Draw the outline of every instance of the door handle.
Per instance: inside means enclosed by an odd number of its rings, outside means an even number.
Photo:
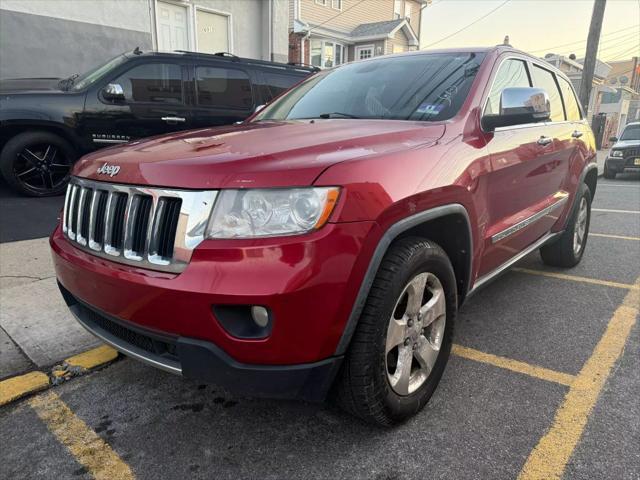
[[[187,120],[183,117],[182,117],[169,116],[165,117],[160,118],[167,123],[172,124],[178,123],[182,123],[186,121]]]
[[[583,132],[576,130],[570,135],[574,138],[581,138],[579,137],[583,136]]]
[[[542,136],[537,140],[537,144],[541,146],[546,146],[552,143],[553,141],[554,140],[550,137]]]

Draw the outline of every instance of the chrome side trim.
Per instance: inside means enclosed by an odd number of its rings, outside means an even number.
[[[564,232],[558,232],[552,233],[550,232],[510,259],[506,262],[487,274],[477,279],[468,294],[467,298],[489,282],[494,279],[510,267],[532,252],[541,247],[563,233]]]
[[[130,140],[107,139],[105,139],[93,138],[93,142],[95,143],[112,144],[120,144],[129,142]]]
[[[82,318],[76,313],[76,309],[71,306],[70,310],[80,325],[93,335],[122,353],[137,360],[173,374],[182,375],[182,370],[180,366],[161,361],[151,357],[142,350],[130,345],[126,344],[116,337],[100,329],[93,328],[84,322]]]
[[[568,193],[556,201],[556,202],[533,215],[497,233],[491,237],[491,240],[494,244],[502,240],[507,237],[512,235],[525,228],[531,224],[541,219],[553,211],[566,203],[568,199]]]

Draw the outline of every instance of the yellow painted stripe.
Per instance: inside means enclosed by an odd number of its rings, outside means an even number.
[[[633,210],[613,209],[608,209],[592,208],[592,211],[597,212],[613,213],[634,214],[640,214],[640,211]]]
[[[519,480],[537,480],[560,479],[569,460],[585,428],[588,418],[613,367],[623,351],[625,344],[638,315],[638,306],[640,302],[640,293],[635,289],[627,294],[623,303],[615,312],[608,325],[607,329],[595,348],[593,353],[579,373],[565,397],[563,403],[556,413],[553,425],[541,439],[529,456],[519,476]],[[640,278],[635,284],[640,286]]]
[[[640,237],[627,236],[604,234],[589,232],[589,236],[601,237],[608,238],[625,240],[636,241],[640,241]]]
[[[49,386],[49,377],[44,373],[35,371],[0,382],[0,406],[7,404],[20,398],[30,393],[36,392],[46,388]]]
[[[80,367],[86,369],[92,369],[105,364],[116,359],[119,353],[113,348],[107,345],[103,345],[93,349],[71,357],[65,360],[68,365],[76,367]]]
[[[67,406],[53,390],[30,399],[30,405],[60,442],[66,447],[79,463],[85,467],[95,479],[115,480],[134,479],[134,475],[129,466],[113,451],[111,447],[70,410]]]
[[[627,284],[578,276],[569,275],[560,273],[537,270],[522,268],[513,268],[512,270],[517,272],[542,276],[559,279],[585,283],[616,288],[631,290],[640,290],[640,285],[636,284]]]
[[[569,386],[573,383],[575,377],[569,374],[552,370],[546,368],[507,358],[487,353],[460,345],[454,344],[452,348],[452,353],[458,356],[479,362],[489,364],[501,368],[527,375],[551,382]]]

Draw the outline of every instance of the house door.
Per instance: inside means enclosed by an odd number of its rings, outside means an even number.
[[[174,4],[163,2],[157,2],[157,10],[156,15],[157,19],[158,49],[162,51],[189,50],[188,29],[188,12],[186,7]]]
[[[227,52],[231,51],[229,39],[229,17],[219,14],[197,9],[196,14],[197,44],[197,51],[205,53]]]

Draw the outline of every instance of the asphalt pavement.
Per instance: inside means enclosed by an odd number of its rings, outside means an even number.
[[[373,427],[348,416],[331,405],[253,399],[234,396],[215,385],[201,385],[125,358],[97,371],[0,408],[0,475],[4,478],[158,478],[275,479],[306,478],[404,479],[433,478],[460,479],[562,478],[569,479],[640,479],[640,328],[638,324],[640,281],[640,175],[623,175],[614,180],[599,179],[587,248],[581,265],[567,271],[545,267],[536,252],[470,299],[459,314],[453,354],[441,383],[428,405],[414,418],[393,430]]]

